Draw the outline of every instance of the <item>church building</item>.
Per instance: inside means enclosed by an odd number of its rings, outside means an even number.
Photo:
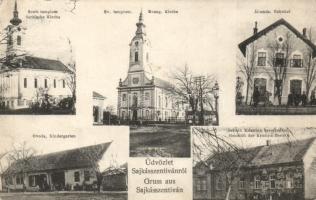
[[[145,25],[143,21],[143,15],[141,11],[139,18],[139,20],[136,24],[137,28],[136,32],[129,45],[130,47],[129,66],[127,76],[124,80],[120,79],[118,90],[118,116],[120,120],[147,121],[169,121],[167,122],[185,120],[185,104],[180,102],[172,92],[173,85],[172,84],[153,75],[150,59],[151,57],[150,52],[151,44],[145,32]]]
[[[24,50],[25,32],[26,28],[22,25],[22,20],[19,18],[17,6],[17,2],[15,2],[13,17],[10,21],[10,25],[5,28],[5,38],[7,47],[0,60],[0,110],[13,110],[29,108],[35,103],[41,103],[45,98],[49,100],[52,105],[58,105],[56,104],[65,98],[71,98],[73,93],[68,85],[71,78],[74,74],[74,71],[58,60],[42,58],[31,56]]]

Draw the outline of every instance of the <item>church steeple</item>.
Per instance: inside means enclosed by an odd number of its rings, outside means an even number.
[[[19,19],[18,14],[17,5],[17,1],[15,1],[15,5],[13,13],[13,17],[10,21],[11,24],[16,26],[20,24],[22,21],[23,20]]]
[[[24,37],[25,31],[24,33],[25,28],[21,25],[22,21],[19,17],[18,14],[17,1],[15,1],[15,3],[13,13],[13,17],[10,21],[11,24],[6,27],[7,41],[7,47],[6,54],[8,58],[15,58],[19,56],[21,56],[25,54],[24,45]]]
[[[146,27],[144,23],[143,22],[143,16],[142,9],[139,16],[139,20],[137,24],[136,22],[137,29],[136,32],[136,36],[142,35],[146,35],[145,31],[145,27]]]
[[[130,46],[130,54],[129,69],[129,73],[140,72],[145,72],[151,74],[150,61],[149,63],[150,57],[150,43],[146,35],[145,28],[146,27],[144,23],[143,14],[142,10],[139,15],[138,22],[136,23],[137,29],[135,35],[131,41]]]

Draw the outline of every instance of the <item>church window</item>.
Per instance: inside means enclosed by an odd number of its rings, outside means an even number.
[[[8,44],[11,45],[13,44],[12,40],[12,36],[10,36],[12,35],[8,36]]]
[[[165,97],[165,106],[167,109],[168,105],[168,99],[169,98]]]
[[[24,88],[27,88],[27,78],[24,78]]]
[[[158,103],[159,107],[161,107],[161,96],[159,96],[158,99],[159,102]]]
[[[47,79],[45,79],[44,82],[44,87],[47,88]]]
[[[65,88],[65,80],[63,80],[63,88]]]
[[[122,119],[123,119],[127,118],[124,116],[126,115],[124,110],[123,112],[122,110]]]
[[[36,77],[34,80],[34,87],[37,88],[38,87],[38,83]]]
[[[126,101],[126,96],[128,95],[124,94],[122,96],[122,101]]]
[[[148,63],[149,59],[149,55],[147,51],[146,56],[146,60]]]
[[[146,110],[146,118],[149,119],[149,110]]]
[[[74,182],[79,182],[80,180],[80,175],[79,171],[75,171],[77,172],[74,172]]]
[[[17,36],[17,45],[21,45],[21,36]]]
[[[131,105],[136,106],[138,105],[138,100],[137,93],[134,93],[133,98],[133,104]]]
[[[135,62],[138,62],[138,52],[135,52]]]
[[[149,96],[149,92],[145,92],[145,100],[149,100],[150,99]]]
[[[139,83],[139,79],[140,78],[136,77],[132,79],[133,84],[138,84]]]
[[[135,46],[138,46],[139,44],[139,42],[137,40],[135,43]]]
[[[55,78],[53,84],[54,82],[54,88],[56,88],[56,80]]]

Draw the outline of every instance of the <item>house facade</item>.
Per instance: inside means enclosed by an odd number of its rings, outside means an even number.
[[[143,22],[143,16],[140,12],[139,20],[137,24],[136,23],[137,29],[135,35],[130,43],[129,67],[127,76],[124,80],[120,80],[118,88],[118,116],[120,120],[131,120],[135,121],[139,120],[146,121],[176,121],[185,119],[185,114],[186,104],[179,102],[179,99],[170,91],[173,87],[172,84],[157,77],[153,76],[150,61],[150,51],[151,45],[145,31],[145,25]]]
[[[257,22],[255,22],[255,26],[253,30],[253,35],[242,42],[238,46],[242,56],[244,63],[238,65],[244,65],[248,68],[243,67],[239,67],[237,75],[244,84],[241,90],[243,101],[249,101],[246,103],[253,103],[253,96],[255,89],[259,94],[259,101],[276,105],[279,105],[279,100],[283,105],[288,103],[289,93],[296,97],[305,94],[309,99],[313,90],[315,91],[316,82],[310,83],[308,76],[312,76],[310,68],[316,55],[316,47],[311,40],[310,42],[306,27],[301,32],[296,29],[284,19],[280,19],[262,30],[258,32]],[[245,75],[246,72],[250,75]]]
[[[306,199],[311,200],[316,198],[316,138],[312,138],[289,143],[283,143],[256,147],[247,149],[241,152],[233,152],[233,156],[236,160],[235,164],[237,168],[233,168],[234,174],[223,171],[224,167],[219,165],[223,158],[214,156],[209,158],[206,162],[197,164],[194,168],[193,172],[194,190],[193,188],[194,199],[215,199],[213,200],[225,199],[229,189],[229,199],[240,199],[250,200],[254,199],[271,200],[291,199],[295,200]],[[239,159],[242,158],[247,158],[247,161]],[[232,179],[227,180],[228,174]],[[226,156],[229,154],[222,154],[221,156]],[[241,166],[238,171],[238,166]]]
[[[104,143],[95,145],[74,149],[27,158],[27,159],[12,163],[1,175],[2,189],[4,191],[60,191],[83,190],[91,190],[98,180],[96,167],[99,163],[104,162],[104,156],[111,143]]]
[[[22,20],[18,16],[17,4],[15,1],[15,7],[13,13],[13,17],[10,21],[11,24],[5,29],[7,41],[7,46],[4,58],[0,65],[0,107],[3,109],[14,109],[28,108],[37,102],[41,103],[44,99],[49,97],[50,103],[57,104],[62,98],[72,97],[72,92],[68,85],[70,80],[74,74],[74,72],[60,61],[49,59],[29,56],[24,47],[25,29],[22,24]]]
[[[98,93],[93,91],[93,124],[103,124],[103,113],[105,108],[104,107],[104,102],[106,98],[102,95]]]

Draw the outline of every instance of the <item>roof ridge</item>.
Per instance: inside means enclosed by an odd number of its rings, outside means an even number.
[[[40,155],[34,156],[35,157],[42,157],[51,155],[60,153],[64,152],[62,153],[73,151],[82,149],[87,148],[99,146],[104,145],[110,144],[109,145],[114,141],[109,141],[111,142],[99,143],[100,144],[86,146],[74,148],[72,149],[68,149],[60,151],[53,152]]]
[[[62,62],[60,60],[51,58],[46,58],[35,56],[31,56],[27,55],[29,56],[24,56],[27,57],[34,58],[48,60],[53,61],[57,61]]]
[[[316,54],[316,45],[311,41],[303,36],[300,31],[299,31],[287,21],[283,18],[281,18],[268,26],[267,26],[260,31],[255,34],[252,35],[242,42],[238,44],[238,46],[240,50],[243,54],[245,57],[246,51],[246,46],[250,43],[271,31],[272,30],[276,27],[282,24],[286,26],[291,31],[299,38],[309,46],[313,49],[313,55],[315,58]]]

